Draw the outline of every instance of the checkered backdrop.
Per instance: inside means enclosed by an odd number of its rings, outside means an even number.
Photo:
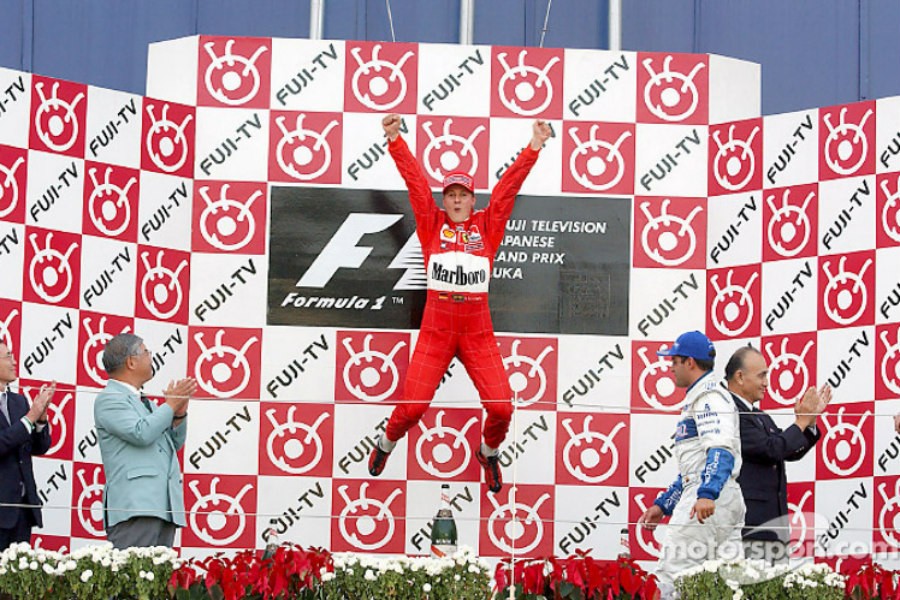
[[[17,356],[24,393],[51,379],[61,383],[51,415],[55,446],[35,466],[47,524],[35,536],[43,547],[77,547],[100,539],[103,474],[92,417],[93,402],[105,380],[97,358],[107,338],[133,330],[155,351],[151,395],[185,373],[199,379],[183,460],[189,523],[177,540],[186,555],[261,545],[270,526],[285,540],[337,550],[425,554],[429,519],[437,508],[440,484],[449,481],[461,539],[484,556],[567,554],[582,548],[607,559],[619,552],[619,534],[675,476],[670,442],[680,393],[655,351],[686,329],[706,329],[723,358],[748,341],[761,348],[771,364],[771,388],[762,405],[788,424],[792,405],[807,385],[828,382],[836,389],[817,450],[788,471],[796,548],[821,555],[900,546],[893,523],[900,500],[900,444],[888,416],[900,411],[900,97],[760,118],[758,65],[710,55],[198,36],[151,45],[147,97],[0,69],[0,331]],[[482,412],[464,368],[454,361],[424,422],[399,445],[381,479],[368,478],[365,459],[400,390],[421,310],[422,264],[401,181],[384,148],[379,119],[388,111],[404,114],[404,134],[435,184],[448,169],[470,169],[481,192],[490,189],[528,139],[533,118],[548,119],[556,132],[525,184],[495,267],[493,310],[511,325],[498,334],[518,410],[500,458],[508,484],[497,496],[485,493],[471,448],[479,443]],[[632,555],[654,561],[659,542],[630,526]]]

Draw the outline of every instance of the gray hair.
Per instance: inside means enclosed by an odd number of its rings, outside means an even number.
[[[111,374],[124,367],[127,359],[132,356],[138,356],[140,353],[140,346],[143,342],[143,338],[131,333],[120,333],[112,338],[105,347],[102,356],[102,361],[103,367],[107,374]]]

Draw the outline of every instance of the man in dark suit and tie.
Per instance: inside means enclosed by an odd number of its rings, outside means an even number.
[[[157,407],[144,396],[140,389],[152,378],[152,355],[141,338],[133,334],[123,333],[112,338],[103,350],[102,361],[109,378],[108,384],[98,396],[94,406],[94,415],[106,482],[104,492],[104,519],[108,540],[117,548],[160,546],[173,546],[176,529],[185,525],[182,477],[177,452],[185,443],[187,411],[190,396],[196,391],[196,381],[191,378],[170,382],[164,391],[165,403]]]
[[[787,482],[784,461],[798,461],[812,448],[821,436],[816,427],[816,419],[824,411],[831,399],[831,390],[827,385],[818,391],[810,387],[794,407],[795,422],[784,430],[779,429],[770,416],[755,406],[765,395],[768,383],[768,368],[764,357],[757,349],[747,346],[737,350],[726,365],[725,374],[726,383],[740,414],[740,429],[743,464],[738,480],[747,510],[743,535],[746,559],[766,559],[769,563],[787,561],[790,529],[787,502]]]
[[[32,526],[42,527],[41,503],[37,493],[32,464],[32,456],[45,454],[52,445],[50,430],[47,419],[47,409],[55,389],[55,382],[42,387],[30,407],[25,396],[10,391],[9,386],[17,377],[15,358],[7,345],[0,342],[0,551],[5,550],[13,543],[30,541]]]

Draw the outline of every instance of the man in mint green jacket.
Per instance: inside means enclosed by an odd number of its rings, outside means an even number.
[[[187,378],[169,384],[164,391],[165,403],[158,407],[139,391],[152,377],[152,354],[137,335],[123,333],[112,338],[105,347],[102,358],[103,365],[109,377],[106,387],[97,397],[94,407],[94,416],[106,481],[104,493],[104,520],[108,538],[115,548],[162,546],[172,547],[176,528],[185,526],[182,476],[176,452],[185,443],[188,402],[197,385],[195,379]]]

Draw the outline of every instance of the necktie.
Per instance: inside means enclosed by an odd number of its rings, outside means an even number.
[[[6,418],[7,422],[11,424],[10,417],[8,410],[8,406],[7,393],[3,391],[0,395],[0,410],[5,418]]]
[[[152,404],[149,400],[145,395],[141,394],[140,399],[143,404],[149,412],[153,412]]]

